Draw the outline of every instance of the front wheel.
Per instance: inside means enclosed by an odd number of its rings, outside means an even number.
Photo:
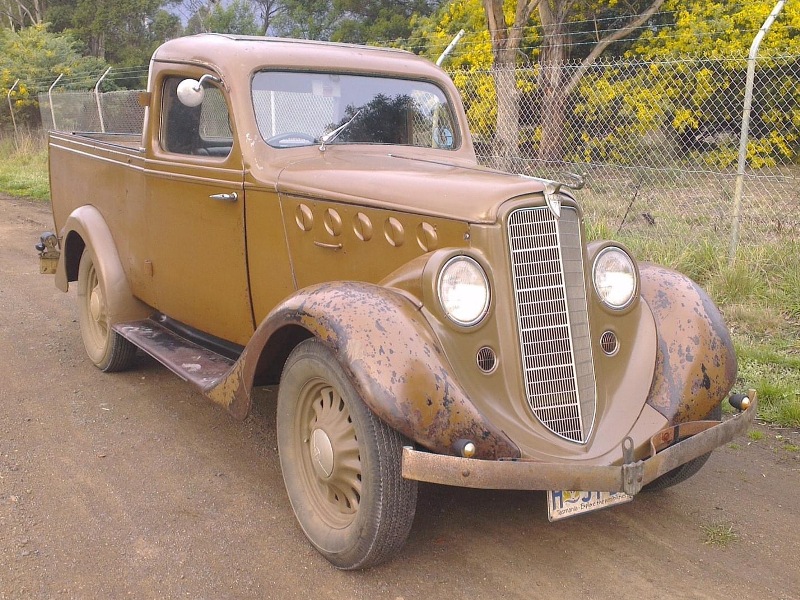
[[[281,466],[288,495],[295,514],[305,534],[317,550],[336,567],[347,570],[364,568],[381,563],[396,554],[405,542],[412,524],[416,506],[417,483],[400,477],[403,436],[384,424],[368,409],[331,351],[317,339],[309,339],[297,346],[288,359],[282,375],[278,394],[277,435]]]
[[[136,347],[113,330],[108,318],[109,310],[105,284],[88,246],[84,251],[79,264],[78,281],[79,322],[82,339],[88,356],[97,367],[106,372],[124,371],[132,366],[136,353]]]

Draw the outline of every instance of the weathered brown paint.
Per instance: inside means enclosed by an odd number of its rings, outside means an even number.
[[[56,269],[55,278],[57,287],[63,291],[68,291],[69,272],[74,273],[73,280],[77,278],[77,272],[82,250],[87,246],[94,256],[94,263],[99,273],[108,307],[108,318],[110,323],[144,318],[152,311],[133,295],[111,232],[102,214],[94,206],[85,205],[77,208],[66,217],[62,232],[66,232],[61,239],[62,254]]]
[[[640,265],[642,297],[648,304],[656,322],[658,337],[655,373],[647,403],[664,415],[671,424],[703,419],[723,400],[735,383],[737,363],[732,341],[719,312],[703,289],[684,275],[661,266],[645,263]]]
[[[463,439],[473,441],[477,447],[477,459],[516,458],[520,453],[514,444],[479,413],[453,376],[440,346],[412,303],[394,291],[366,283],[340,282],[309,287],[278,307],[259,327],[240,361],[242,368],[237,368],[208,395],[236,415],[248,413],[250,401],[248,392],[255,379],[260,355],[248,350],[262,348],[278,329],[292,325],[299,326],[321,340],[333,350],[367,404],[382,420],[416,442],[435,452],[453,454],[456,441]]]

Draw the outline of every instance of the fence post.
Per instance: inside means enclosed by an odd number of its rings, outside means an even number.
[[[734,202],[730,244],[728,258],[729,266],[734,264],[739,241],[739,234],[741,218],[741,205],[743,192],[749,132],[749,126],[754,83],[755,66],[759,48],[764,37],[783,8],[786,0],[779,0],[753,40],[748,57],[748,62],[745,92],[740,138],[737,173],[734,192]]]
[[[55,115],[52,98],[52,92],[54,88],[57,84],[63,77],[63,72],[58,77],[48,89],[48,101],[50,106],[51,118],[53,126],[53,130],[58,130]]]
[[[19,148],[18,141],[18,134],[16,122],[14,114],[13,106],[11,100],[11,94],[16,87],[19,82],[19,79],[17,79],[8,91],[7,95],[7,99],[10,111],[14,132],[15,147],[18,151]]]
[[[102,133],[105,133],[105,126],[103,117],[103,113],[101,104],[99,92],[99,87],[102,82],[111,70],[112,69],[110,66],[98,80],[95,87],[94,91],[98,112],[100,123],[100,128]]]
[[[460,40],[465,34],[465,30],[461,29],[456,35],[447,47],[441,54],[438,58],[436,62],[436,66],[441,66],[444,61],[447,57],[453,50]]]

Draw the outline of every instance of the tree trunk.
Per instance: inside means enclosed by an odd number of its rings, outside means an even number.
[[[492,74],[495,86],[497,105],[496,125],[495,136],[493,145],[494,167],[501,170],[508,171],[514,171],[513,157],[517,155],[519,142],[519,107],[514,58],[513,52],[501,51],[496,54],[492,70]]]
[[[542,111],[542,138],[540,142],[538,155],[540,160],[547,162],[559,162],[564,160],[565,129],[567,125],[567,111],[570,97],[587,71],[611,44],[628,36],[653,16],[665,0],[653,0],[623,26],[613,29],[593,44],[592,49],[579,65],[568,66],[570,36],[567,31],[567,22],[575,0],[543,0],[538,4],[540,17],[544,32],[544,36],[540,64],[539,86],[541,91]]]
[[[540,0],[517,0],[513,22],[509,25],[506,21],[503,0],[482,0],[487,19],[487,25],[490,32],[493,56],[492,76],[495,86],[497,105],[496,125],[493,149],[495,168],[507,171],[514,171],[514,157],[518,154],[519,138],[519,105],[516,81],[516,57],[522,38],[524,29]]]
[[[554,8],[546,1],[539,5],[539,11],[544,31],[544,38],[540,58],[540,69],[538,79],[541,101],[541,118],[542,136],[539,144],[538,159],[546,163],[563,161],[564,132],[566,121],[567,96],[565,86],[567,79],[567,64],[569,48],[569,37],[565,27],[566,14],[572,3],[562,3]]]

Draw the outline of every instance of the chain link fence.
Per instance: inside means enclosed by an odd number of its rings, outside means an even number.
[[[116,133],[131,134],[141,134],[144,117],[144,108],[139,105],[140,90],[120,90],[100,93],[89,91],[55,91],[51,93],[40,93],[38,97],[42,126],[46,130]]]
[[[598,64],[585,72],[571,94],[562,97],[544,92],[542,81],[568,81],[580,65],[566,65],[556,74],[546,72],[538,65],[509,72],[452,71],[451,76],[461,90],[480,160],[486,165],[499,166],[528,174],[558,179],[562,172],[582,174],[586,187],[577,193],[590,224],[611,236],[673,236],[688,243],[704,240],[723,245],[729,243],[735,211],[734,197],[747,65],[746,59],[685,59],[668,62],[612,61]],[[800,57],[786,55],[757,64],[740,213],[741,241],[747,244],[794,238],[800,234]],[[511,160],[497,152],[498,111],[496,100],[485,93],[497,77],[514,77],[517,96],[517,151]]]
[[[570,93],[561,96],[543,91],[545,81],[568,81],[580,65],[565,65],[555,74],[535,64],[508,72],[476,71],[450,71],[451,76],[461,92],[480,162],[535,176],[557,179],[565,172],[581,174],[587,185],[577,193],[588,222],[599,235],[615,237],[668,237],[683,243],[709,242],[721,247],[729,243],[734,219],[734,194],[747,65],[747,59],[723,58],[652,62],[620,60],[599,63],[584,72]],[[800,56],[782,56],[759,61],[756,74],[740,212],[741,240],[743,246],[795,238],[800,234]],[[138,103],[139,91],[116,91],[103,93],[62,91],[38,96],[45,129],[140,134],[145,110]],[[498,104],[494,92],[497,77],[513,78],[514,102],[502,103],[515,109],[505,123],[498,122]],[[511,152],[500,153],[497,132],[510,130],[516,135]]]

